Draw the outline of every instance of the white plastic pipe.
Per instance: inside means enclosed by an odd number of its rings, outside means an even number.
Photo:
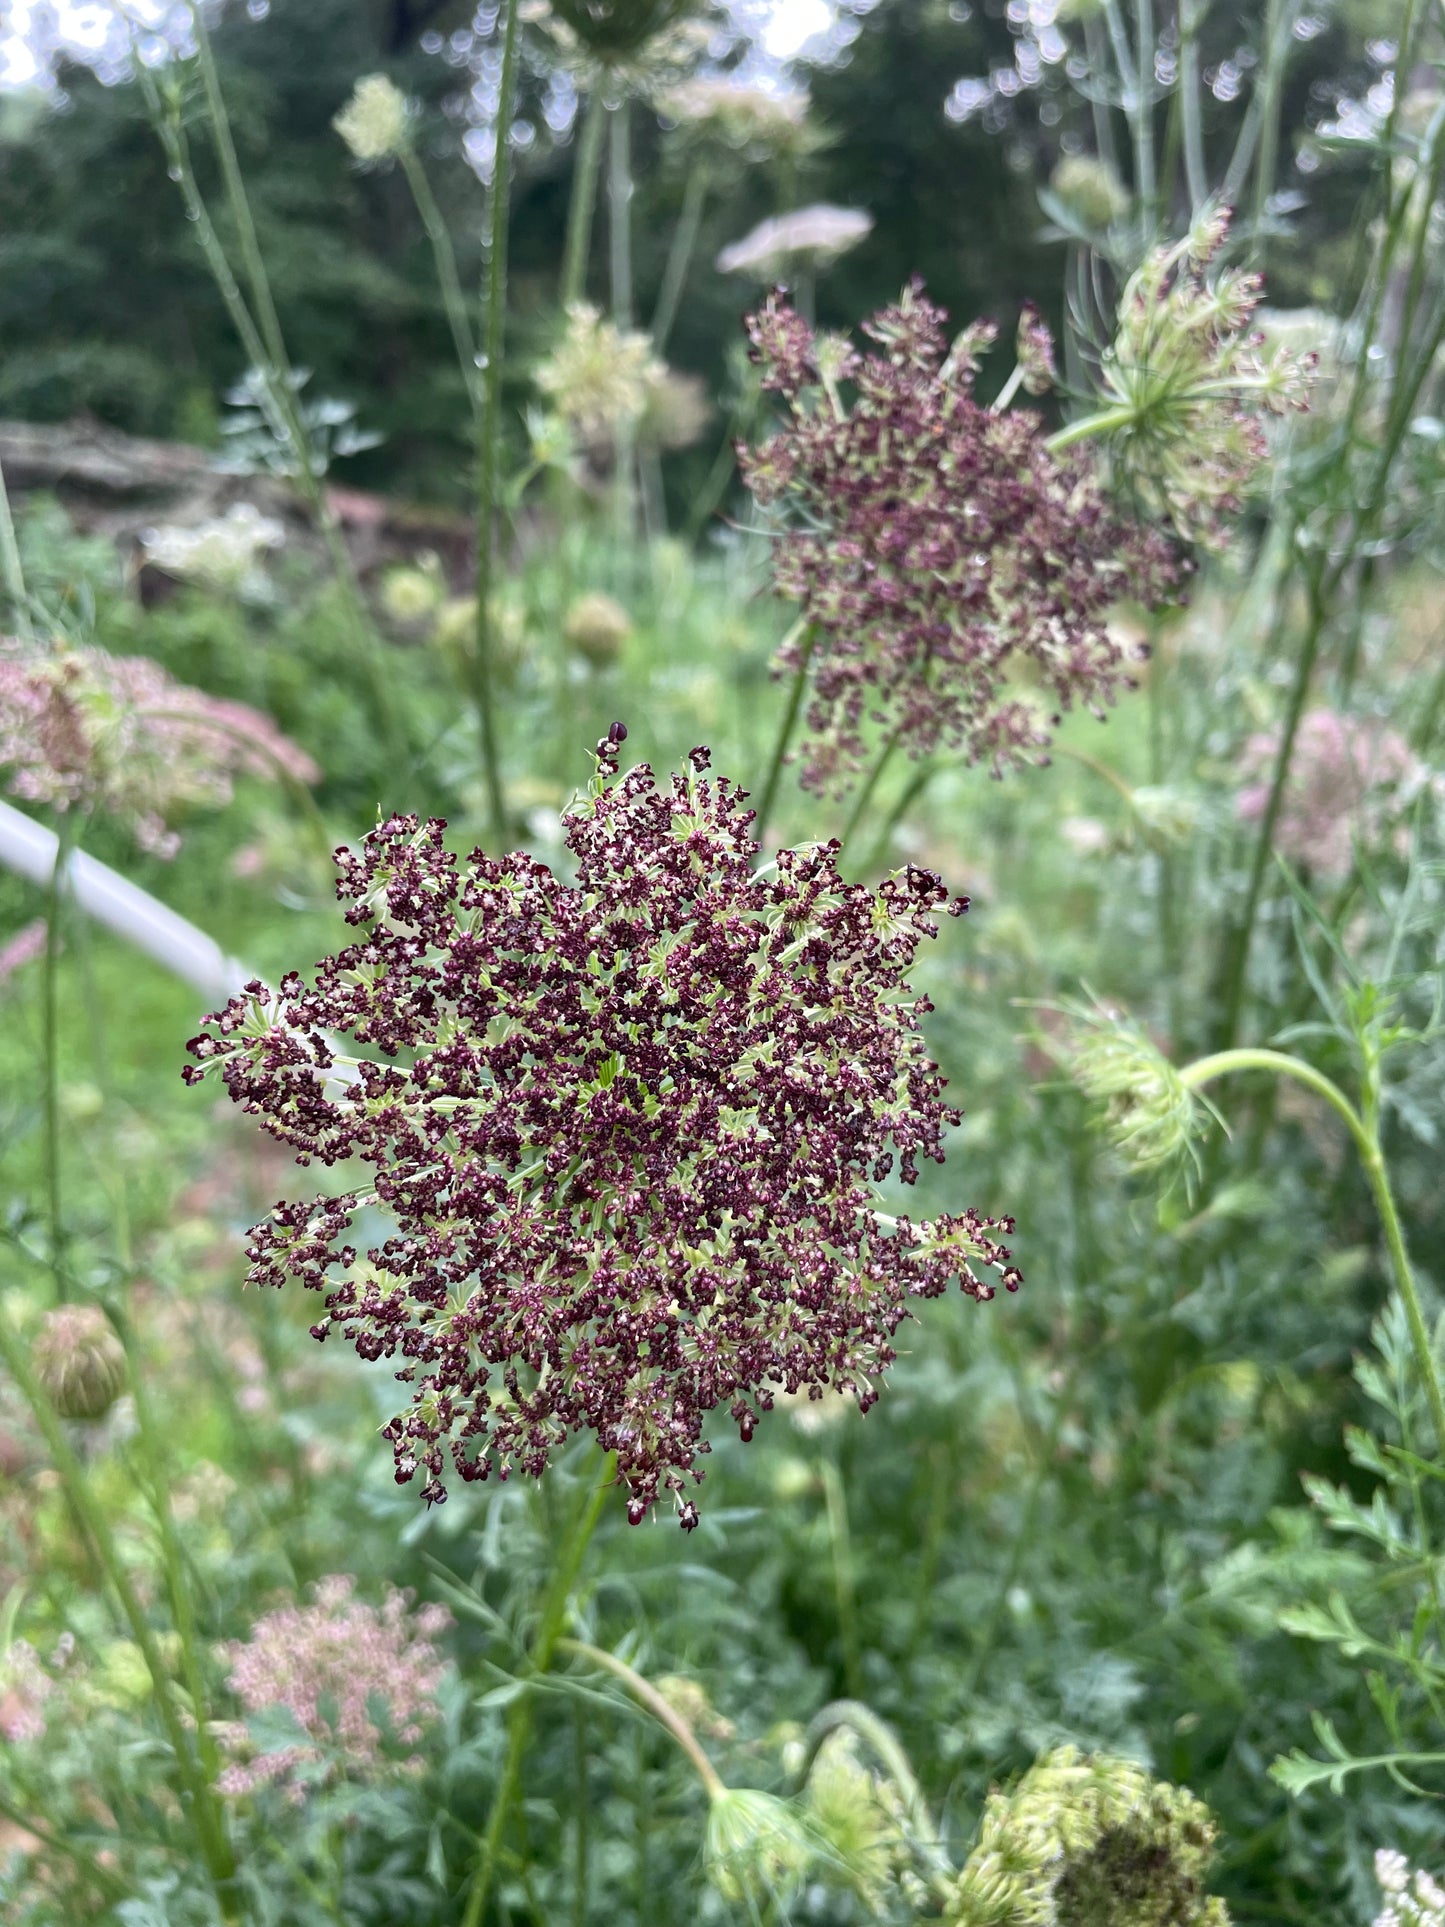
[[[64,867],[67,890],[87,917],[129,942],[196,989],[210,1008],[221,1006],[257,974],[223,953],[213,939],[145,891],[83,851],[72,852]],[[59,840],[53,832],[0,799],[0,863],[44,888],[50,884]]]

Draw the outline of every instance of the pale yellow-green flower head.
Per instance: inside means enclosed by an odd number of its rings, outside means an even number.
[[[407,142],[410,111],[408,100],[389,78],[379,73],[359,79],[345,107],[335,117],[332,124],[359,163],[374,164],[397,154]]]
[[[959,1876],[944,1913],[952,1927],[1228,1927],[1228,1910],[1204,1889],[1217,1829],[1206,1807],[1184,1789],[1153,1781],[1147,1771],[1133,1762],[1061,1747],[1036,1763],[1012,1792],[989,1795],[977,1844]]]
[[[760,1907],[794,1893],[814,1853],[806,1822],[795,1807],[771,1794],[755,1789],[725,1789],[712,1797],[703,1856],[710,1881],[725,1900]]]
[[[1091,1010],[1080,1006],[1060,1006],[1068,1024],[1063,1040],[1051,1045],[1082,1092],[1100,1107],[1102,1131],[1131,1168],[1141,1172],[1163,1168],[1188,1154],[1208,1127],[1211,1108],[1185,1085],[1178,1071],[1138,1023],[1120,1010],[1096,1003]]]
[[[664,371],[646,334],[620,327],[604,318],[593,305],[581,302],[568,304],[566,330],[550,355],[537,367],[536,382],[579,443],[587,447],[605,447],[638,423],[647,405],[650,391]]]

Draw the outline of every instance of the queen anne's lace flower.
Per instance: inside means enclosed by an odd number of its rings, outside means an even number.
[[[578,441],[588,447],[605,447],[641,419],[652,393],[667,372],[645,333],[620,327],[602,317],[598,309],[584,301],[568,304],[566,331],[549,356],[537,367],[536,382]]]
[[[279,1708],[287,1711],[311,1741],[255,1755],[245,1741],[245,1729],[222,1729],[224,1749],[234,1757],[216,1783],[222,1793],[240,1796],[277,1783],[298,1803],[308,1779],[343,1774],[350,1779],[375,1779],[396,1757],[396,1748],[415,1748],[434,1719],[437,1692],[446,1664],[434,1641],[452,1622],[446,1608],[430,1604],[413,1610],[409,1593],[390,1591],[380,1609],[352,1599],[353,1579],[334,1575],[316,1584],[312,1604],[280,1608],[258,1619],[248,1639],[223,1647],[234,1691],[248,1714]],[[414,1770],[423,1764],[414,1753],[404,1764]],[[373,1713],[383,1713],[388,1731],[378,1726]]]
[[[575,886],[526,855],[459,861],[444,848],[441,823],[392,817],[356,853],[338,852],[339,892],[359,941],[317,967],[314,989],[290,974],[273,995],[254,982],[194,1039],[190,1083],[219,1068],[232,1097],[308,1160],[359,1157],[375,1167],[374,1188],[280,1204],[251,1236],[251,1281],[278,1285],[291,1276],[327,1296],[317,1338],[340,1331],[366,1359],[400,1357],[412,1407],[387,1425],[401,1482],[423,1469],[428,1500],[444,1498],[445,1447],[462,1478],[542,1472],[569,1435],[589,1431],[616,1456],[634,1524],[668,1488],[689,1528],[697,1507],[680,1496],[701,1452],[705,1414],[725,1405],[747,1439],[776,1391],[827,1386],[870,1406],[911,1300],[940,1296],[954,1278],[977,1299],[1020,1280],[993,1236],[1013,1226],[966,1210],[923,1223],[880,1216],[873,1188],[894,1167],[911,1184],[920,1159],[940,1160],[950,1112],[917,1023],[928,1006],[905,979],[946,895],[935,876],[911,867],[873,891],[840,882],[831,846],[784,851],[760,874],[740,793],[706,777],[707,751],[661,788],[646,765],[619,779],[615,725],[587,797],[563,818]],[[375,1204],[396,1224],[362,1256],[347,1237],[359,1212]],[[351,1036],[362,1054],[340,1061],[328,1037]]]
[[[1374,1921],[1374,1927],[1445,1927],[1445,1888],[1424,1870],[1412,1871],[1404,1855],[1396,1850],[1382,1849],[1375,1854],[1376,1879],[1387,1899],[1387,1905]]]
[[[171,814],[192,806],[222,807],[231,799],[233,775],[242,773],[314,783],[320,776],[315,763],[265,716],[246,704],[212,696],[174,681],[160,665],[147,657],[115,657],[92,647],[65,647],[46,655],[0,637],[0,767],[14,796],[60,809],[99,810],[126,822],[142,848],[165,858],[174,854],[181,839],[166,826]]]
[[[1175,588],[1180,568],[1160,536],[1117,518],[1089,469],[1074,458],[1054,459],[1032,412],[990,412],[971,395],[975,359],[992,332],[975,325],[947,349],[943,314],[915,284],[865,325],[878,349],[862,355],[815,332],[776,294],[746,324],[765,387],[783,398],[790,417],[783,431],[758,448],[739,450],[744,479],[760,503],[787,502],[798,514],[774,551],[779,593],[800,603],[808,632],[779,653],[778,673],[795,671],[808,653],[811,694],[802,781],[809,789],[838,792],[848,789],[866,758],[865,725],[875,722],[915,758],[949,747],[1002,769],[1038,753],[1057,719],[1007,680],[1012,673],[1039,684],[1051,709],[1083,703],[1097,713],[1129,679],[1123,650],[1104,622],[1109,607],[1126,595],[1156,605]],[[1038,323],[1028,331],[1032,373],[1042,375]]]

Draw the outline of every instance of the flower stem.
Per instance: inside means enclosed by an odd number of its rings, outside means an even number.
[[[1138,417],[1134,404],[1123,403],[1100,410],[1065,426],[1046,439],[1044,446],[1050,454],[1057,454],[1095,436],[1105,435],[1132,425]]]
[[[171,1686],[156,1638],[134,1589],[104,1513],[46,1395],[33,1374],[26,1349],[7,1318],[0,1316],[0,1358],[29,1406],[67,1496],[116,1595],[150,1675],[154,1699],[188,1799],[188,1813],[225,1922],[232,1923],[242,1919],[235,1883],[235,1864],[217,1803],[172,1699]]]
[[[862,787],[839,840],[840,848],[846,847],[855,835],[865,815],[869,803],[879,781],[883,775],[898,747],[901,730],[895,727]]]
[[[479,415],[475,643],[472,661],[473,693],[477,708],[483,779],[486,787],[491,833],[499,848],[506,838],[507,824],[497,745],[493,668],[492,588],[501,424],[501,375],[504,346],[510,187],[510,134],[518,61],[519,0],[505,0],[503,19],[503,55],[497,107],[490,222],[490,252],[486,288],[483,406]]]
[[[938,766],[932,762],[917,769],[883,823],[875,840],[866,868],[871,871],[881,868],[887,862],[893,833],[936,774]]]
[[[844,1674],[849,1693],[855,1699],[862,1697],[863,1685],[851,1538],[845,1492],[837,1465],[830,1459],[824,1459],[820,1467],[831,1548],[836,1606],[844,1661]]]
[[[629,103],[625,96],[608,109],[609,128],[608,180],[610,293],[614,322],[620,328],[631,327],[634,302],[631,235],[631,205],[633,190],[631,171]]]
[[[756,814],[756,838],[761,845],[767,831],[788,747],[805,692],[808,670],[817,639],[817,631],[800,618],[779,648],[785,649],[801,636],[802,646],[799,661],[790,690],[787,704],[769,764]]]
[[[560,297],[563,307],[581,300],[585,294],[586,276],[607,118],[606,104],[601,92],[595,90],[588,101],[580,134],[568,212]]]
[[[652,1684],[616,1655],[590,1643],[564,1637],[557,1642],[557,1650],[575,1655],[613,1673],[674,1739],[696,1770],[710,1798],[716,1798],[726,1792],[726,1787],[702,1748],[693,1730]]]
[[[10,612],[19,640],[28,644],[34,641],[28,598],[3,469],[0,469],[0,582],[10,603]]]
[[[1416,1363],[1431,1411],[1439,1452],[1445,1458],[1445,1397],[1379,1138],[1373,1102],[1363,1116],[1330,1078],[1296,1057],[1268,1048],[1228,1048],[1197,1060],[1179,1072],[1181,1084],[1194,1091],[1215,1078],[1237,1071],[1264,1070],[1291,1077],[1324,1098],[1345,1122],[1356,1145],[1382,1222],[1395,1281],[1405,1308]]]
[[[652,346],[660,357],[663,353],[672,328],[701,224],[708,188],[708,172],[705,163],[699,161],[692,167],[687,180],[682,207],[670,247],[651,327]]]
[[[65,1230],[63,1218],[59,1097],[59,955],[63,907],[69,861],[79,841],[79,827],[72,810],[62,812],[46,898],[46,940],[43,967],[43,1086],[49,1250],[57,1302],[65,1302],[68,1292],[65,1264]]]
[[[531,1656],[533,1677],[547,1672],[561,1635],[569,1600],[599,1516],[606,1491],[615,1478],[615,1455],[608,1455],[601,1478],[585,1493],[559,1554],[544,1598]],[[462,1927],[479,1927],[495,1874],[505,1830],[520,1790],[521,1770],[532,1726],[531,1700],[525,1692],[511,1704],[507,1752],[480,1847],[462,1920]]]
[[[431,248],[444,307],[475,424],[481,411],[480,377],[475,346],[449,232],[421,159],[408,139],[398,149],[398,156]]]

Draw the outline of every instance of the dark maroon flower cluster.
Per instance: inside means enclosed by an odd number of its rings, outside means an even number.
[[[1078,702],[1099,713],[1129,681],[1123,651],[1105,627],[1106,611],[1123,597],[1158,606],[1178,588],[1183,563],[1161,534],[1118,517],[1084,457],[1051,455],[1036,415],[1023,409],[994,413],[971,395],[976,358],[993,331],[974,326],[947,346],[944,311],[928,302],[918,281],[864,326],[878,349],[859,355],[838,338],[817,334],[775,293],[746,324],[765,387],[783,398],[791,419],[770,441],[738,451],[744,479],[761,505],[785,501],[797,514],[774,551],[778,592],[802,605],[804,623],[774,663],[780,675],[809,662],[810,702],[801,781],[808,789],[839,794],[851,786],[866,759],[865,726],[871,722],[916,758],[946,747],[991,762],[995,773],[1038,754],[1063,711]],[[1025,381],[1041,386],[1038,346],[1031,335]]]
[[[371,1187],[279,1205],[250,1236],[251,1281],[278,1286],[289,1275],[327,1296],[316,1337],[337,1329],[368,1359],[400,1357],[412,1407],[388,1425],[401,1482],[423,1469],[428,1500],[444,1498],[445,1446],[463,1479],[542,1471],[569,1435],[591,1431],[616,1457],[634,1523],[669,1489],[688,1528],[698,1514],[681,1496],[701,1452],[704,1415],[725,1404],[746,1439],[777,1392],[834,1388],[870,1406],[911,1299],[938,1297],[955,1277],[977,1299],[1020,1282],[995,1234],[1013,1227],[968,1210],[921,1223],[881,1216],[873,1187],[893,1169],[909,1184],[955,1120],[917,1025],[928,1005],[905,981],[921,938],[934,935],[946,892],[933,874],[909,868],[874,891],[841,883],[832,846],[784,851],[759,874],[743,794],[706,776],[707,751],[661,787],[645,765],[618,776],[618,725],[598,750],[598,777],[565,820],[575,885],[526,855],[458,861],[442,844],[443,823],[395,816],[337,863],[356,942],[318,965],[313,989],[291,974],[274,994],[253,983],[193,1040],[190,1083],[218,1068],[232,1097],[307,1161],[358,1157],[375,1168]],[[362,1256],[347,1237],[365,1207],[387,1213],[396,1228]]]

